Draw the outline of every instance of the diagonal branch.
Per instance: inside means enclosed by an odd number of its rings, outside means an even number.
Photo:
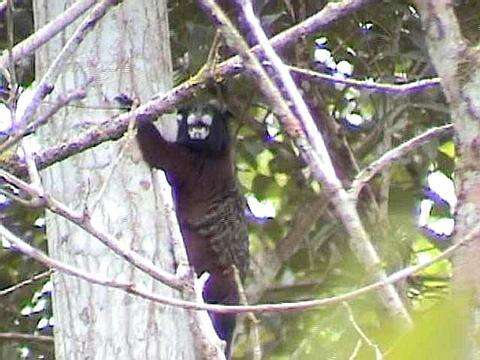
[[[12,50],[12,56],[14,63],[26,56],[31,55],[39,48],[59,33],[85,13],[89,9],[97,3],[97,0],[81,0],[76,2],[55,19],[15,46]],[[5,51],[0,57],[0,68],[5,68],[9,62],[8,55]],[[6,4],[6,0],[0,4],[0,15]]]
[[[14,245],[16,249],[48,267],[82,279],[92,283],[118,289],[125,292],[157,303],[185,309],[198,310],[204,310],[227,314],[233,314],[253,312],[258,313],[280,313],[304,311],[315,308],[339,304],[346,301],[351,301],[361,296],[402,280],[420,271],[441,260],[449,258],[458,250],[479,237],[480,225],[475,226],[466,236],[457,243],[453,245],[437,256],[427,261],[403,269],[392,274],[384,279],[350,292],[328,298],[271,304],[245,305],[228,305],[199,303],[165,296],[159,295],[139,287],[132,283],[114,280],[97,274],[93,274],[62,262],[51,258],[41,251],[35,248],[16,236],[0,224],[0,235]]]
[[[187,81],[166,92],[158,94],[152,99],[133,111],[106,120],[98,126],[81,133],[75,138],[39,153],[36,157],[36,163],[40,170],[62,160],[107,141],[119,139],[127,129],[128,125],[132,118],[136,119],[145,116],[159,116],[172,109],[176,104],[193,96],[195,92],[199,89],[212,77],[216,79],[230,77],[242,72],[244,68],[240,56],[235,56],[219,64],[214,72],[206,72],[206,77],[200,82]],[[373,0],[344,0],[338,3],[329,3],[322,10],[300,23],[272,37],[270,41],[275,48],[280,49],[296,41],[301,37],[311,34],[331,24],[338,19],[347,16]],[[0,166],[17,175],[26,175],[26,167],[14,157],[0,160]],[[31,54],[38,47],[28,46],[27,39],[13,49],[15,59],[16,48],[21,46],[30,49],[23,54]],[[261,49],[256,45],[251,51],[257,52]],[[0,68],[3,63],[0,57]]]
[[[183,281],[173,274],[161,269],[150,261],[131,249],[123,243],[119,241],[112,235],[95,227],[92,223],[89,214],[75,211],[51,196],[43,193],[36,187],[30,185],[5,171],[0,169],[0,177],[9,183],[25,192],[34,198],[38,198],[41,205],[43,205],[53,212],[61,216],[82,228],[91,235],[99,240],[117,254],[139,269],[149,275],[153,278],[171,287],[179,290],[183,288]]]
[[[85,98],[86,92],[84,88],[79,88],[68,93],[64,95],[63,94],[59,95],[55,101],[46,112],[40,115],[22,131],[19,131],[12,135],[4,142],[0,144],[0,153],[4,152],[5,150],[14,145],[19,141],[26,135],[28,135],[36,131],[40,127],[46,124],[50,118],[54,116],[57,112],[72,102]]]
[[[35,90],[30,103],[26,107],[25,111],[19,122],[17,132],[22,132],[36,112],[42,101],[53,89],[55,83],[67,60],[73,55],[88,33],[92,31],[98,21],[106,14],[110,7],[118,4],[119,0],[103,0],[94,7],[90,13],[78,27],[66,43],[54,60],[40,81]]]
[[[281,87],[287,94],[294,107],[296,116],[292,115],[279,90],[273,83],[234,26],[214,0],[200,0],[206,12],[211,18],[213,23],[220,28],[235,49],[244,59],[263,93],[278,116],[288,135],[293,138],[301,154],[309,165],[316,180],[321,182],[325,185],[327,196],[333,203],[339,216],[349,235],[349,245],[372,279],[381,280],[386,277],[381,261],[364,228],[356,208],[356,204],[353,198],[345,191],[340,180],[337,176],[322,135],[318,131],[316,124],[288,69],[270,44],[267,37],[254,13],[251,1],[247,0],[238,0],[242,9],[247,25],[263,50],[263,54],[271,63]],[[391,314],[402,319],[405,325],[410,326],[412,321],[407,310],[395,288],[388,284],[380,290],[379,294],[384,304]]]
[[[451,135],[453,132],[453,124],[449,124],[438,127],[432,128],[421,134],[386,152],[378,159],[371,163],[364,169],[358,173],[355,179],[352,183],[350,191],[356,199],[362,189],[372,178],[386,167],[391,165],[392,163],[401,159],[408,154],[429,142],[433,139],[446,135]]]
[[[53,272],[53,270],[48,270],[33,276],[30,278],[26,280],[20,282],[7,288],[0,290],[0,296],[4,296],[14,292],[19,289],[21,288],[29,285],[36,281],[37,281],[46,277],[50,277],[50,276]]]

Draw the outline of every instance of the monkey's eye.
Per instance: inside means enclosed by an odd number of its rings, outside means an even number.
[[[212,122],[212,116],[209,114],[204,114],[202,117],[201,122],[202,120],[203,124],[208,125],[206,126],[211,126]]]
[[[199,121],[199,119],[197,115],[193,113],[192,113],[187,116],[187,125],[192,125]]]

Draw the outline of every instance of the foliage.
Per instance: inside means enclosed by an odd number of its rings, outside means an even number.
[[[292,143],[282,132],[278,123],[264,103],[254,84],[243,75],[224,82],[222,90],[238,122],[232,124],[236,139],[238,177],[244,193],[273,206],[276,216],[269,221],[251,225],[250,234],[253,255],[266,249],[271,250],[288,234],[296,219],[321,191],[321,186],[312,179]],[[401,97],[324,84],[302,84],[303,91],[326,138],[337,170],[346,184],[356,173],[355,165],[361,169],[386,151],[434,126],[445,124],[451,120],[445,110],[445,99],[438,89]],[[385,0],[365,8],[319,33],[301,40],[282,53],[287,61],[298,66],[324,70],[315,60],[316,39],[323,38],[322,49],[328,50],[335,65],[346,60],[353,68],[352,78],[391,83],[402,83],[435,76],[426,51],[419,16],[410,2]],[[447,240],[438,241],[427,237],[417,228],[415,215],[421,200],[425,198],[423,191],[428,171],[434,169],[452,175],[456,151],[450,138],[433,141],[393,166],[388,173],[389,183],[385,183],[385,175],[373,180],[369,190],[374,197],[363,194],[360,208],[387,270],[391,272],[437,255]],[[399,284],[417,318],[421,318],[414,332],[399,339],[395,323],[384,315],[374,296],[364,296],[351,303],[355,321],[391,359],[437,358],[442,359],[462,358],[461,332],[455,332],[461,325],[451,309],[459,304],[441,303],[449,292],[450,263],[444,260]],[[332,296],[355,289],[366,283],[367,278],[347,246],[344,234],[331,208],[321,214],[312,214],[319,217],[312,229],[305,229],[298,251],[286,260],[269,288],[264,289],[261,302],[275,302]],[[263,315],[261,319],[261,338],[265,359],[348,359],[360,338],[346,310],[340,305],[303,313]],[[192,0],[170,1],[171,40],[176,83],[180,83],[195,74],[206,62],[214,36],[214,29]],[[325,5],[325,1],[288,1],[262,0],[255,3],[266,32],[276,34],[318,11]],[[19,311],[32,300],[34,289],[41,289],[42,283],[2,298],[0,331],[12,331],[12,323],[18,331],[33,332],[36,326],[35,319],[22,317]],[[7,249],[0,251],[0,288],[4,288],[38,272],[39,266]],[[464,31],[473,41],[477,40],[480,20],[469,7],[479,5],[474,1],[463,1],[458,7],[458,15]],[[13,219],[24,238],[39,215],[14,206],[2,211],[2,220]],[[246,334],[240,334],[237,358],[249,358],[250,344]],[[374,358],[374,349],[363,342],[357,358]],[[31,233],[30,241],[45,248],[43,231],[37,230]],[[356,114],[362,121],[359,128],[352,128],[347,115]],[[245,31],[235,8],[227,8],[241,29]],[[219,52],[223,59],[233,54],[223,45]],[[372,199],[378,202],[387,213],[377,213]],[[432,215],[443,216],[444,208],[438,207]],[[379,193],[385,185],[388,198],[382,198]],[[355,162],[347,154],[352,151]]]

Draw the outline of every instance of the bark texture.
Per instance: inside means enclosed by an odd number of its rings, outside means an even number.
[[[450,0],[416,0],[421,12],[430,58],[441,79],[442,86],[450,107],[452,121],[454,125],[458,158],[455,172],[458,201],[456,214],[454,242],[461,241],[480,221],[480,64],[480,53],[478,48],[469,46],[462,34],[454,9],[454,2]],[[465,341],[468,354],[460,354],[459,358],[480,359],[480,349],[478,342],[480,299],[480,271],[478,265],[480,254],[480,238],[477,233],[476,238],[458,251],[453,259],[454,265],[454,293],[462,302],[466,299],[468,304],[457,315],[472,326],[465,329]]]
[[[453,2],[445,0],[423,0],[418,2],[419,6],[422,11],[422,19],[426,31],[428,48],[432,62],[441,78],[443,88],[450,106],[451,116],[454,123],[458,156],[456,171],[456,181],[458,200],[456,216],[455,240],[461,240],[480,220],[480,69],[480,52],[476,49],[468,46],[460,31],[459,25],[454,12]],[[454,259],[455,265],[455,280],[458,287],[473,289],[480,295],[480,272],[478,268],[478,260],[480,253],[480,238],[457,253]]]
[[[88,79],[93,78],[87,98],[81,108],[69,107],[54,119],[40,134],[41,145],[49,146],[72,137],[81,130],[118,111],[114,98],[122,93],[145,100],[156,93],[171,88],[172,75],[166,0],[125,1],[113,8],[88,36],[74,56],[70,58],[61,78],[56,82],[53,95],[84,85]],[[128,295],[122,292],[93,285],[81,280],[60,274],[54,276],[55,359],[191,359],[195,357],[186,313],[182,310],[157,305]],[[50,167],[42,173],[46,191],[78,210],[93,204],[103,188],[105,189],[92,216],[93,225],[106,229],[124,243],[162,268],[174,272],[175,264],[169,238],[169,230],[164,219],[165,203],[157,191],[156,179],[143,161],[133,138],[129,141],[123,140],[103,144]],[[179,296],[179,294],[135,269],[81,229],[54,215],[47,214],[47,232],[50,255],[75,266],[113,278],[127,280],[164,295]],[[38,29],[72,4],[73,0],[34,0],[35,25]],[[36,58],[36,77],[41,77],[75,28],[75,24],[39,51]],[[123,156],[119,157],[124,145]]]

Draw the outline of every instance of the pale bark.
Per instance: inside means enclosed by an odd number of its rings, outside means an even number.
[[[459,198],[456,219],[455,238],[457,242],[464,238],[467,233],[480,221],[480,179],[479,152],[480,130],[480,54],[477,49],[469,48],[461,33],[454,11],[452,2],[445,0],[418,0],[427,34],[427,43],[432,62],[441,77],[441,82],[446,96],[449,103],[457,141],[458,159],[456,174],[457,193]],[[459,287],[474,289],[480,300],[480,272],[478,268],[478,260],[480,252],[480,238],[461,250],[455,258],[455,279]]]
[[[458,159],[455,172],[458,201],[456,216],[454,242],[459,243],[480,221],[480,158],[479,154],[480,134],[480,54],[477,48],[468,46],[468,41],[463,37],[454,9],[454,2],[449,0],[417,0],[426,34],[428,48],[431,60],[441,79],[441,83],[450,106],[451,115],[455,130]],[[480,310],[480,271],[478,265],[480,254],[480,237],[477,236],[472,242],[461,248],[454,257],[454,294],[461,300],[465,300],[464,296],[473,295],[472,307],[467,309],[464,314],[458,314],[459,317],[463,316],[465,321],[471,324],[472,328],[466,329],[466,334],[472,334],[465,337],[469,354],[460,357],[479,359],[480,353],[477,338],[480,327],[478,314]]]
[[[75,55],[70,59],[60,78],[55,84],[55,95],[82,86],[91,77],[95,77],[84,104],[87,108],[67,107],[40,133],[41,145],[49,146],[71,137],[81,129],[112,114],[117,105],[112,99],[123,92],[144,101],[156,93],[170,89],[172,76],[166,0],[125,2],[113,8],[87,37]],[[194,359],[193,344],[185,311],[180,309],[160,306],[113,289],[109,289],[61,274],[55,274],[53,304],[55,323],[55,345],[56,359]],[[164,269],[175,273],[175,264],[169,238],[169,230],[164,221],[164,201],[156,191],[155,179],[142,160],[134,140],[130,140],[121,159],[117,159],[125,140],[107,143],[50,167],[43,172],[43,181],[47,192],[71,206],[81,210],[85,204],[93,205],[105,181],[109,181],[92,217],[94,225],[105,229],[131,248]],[[135,269],[95,239],[76,226],[50,213],[47,216],[47,232],[50,255],[71,265],[106,276],[130,281],[160,294],[179,297],[177,293]],[[36,58],[37,78],[41,77],[74,30],[75,25],[41,49]],[[34,7],[36,28],[40,27],[63,11],[72,1],[35,0]]]

